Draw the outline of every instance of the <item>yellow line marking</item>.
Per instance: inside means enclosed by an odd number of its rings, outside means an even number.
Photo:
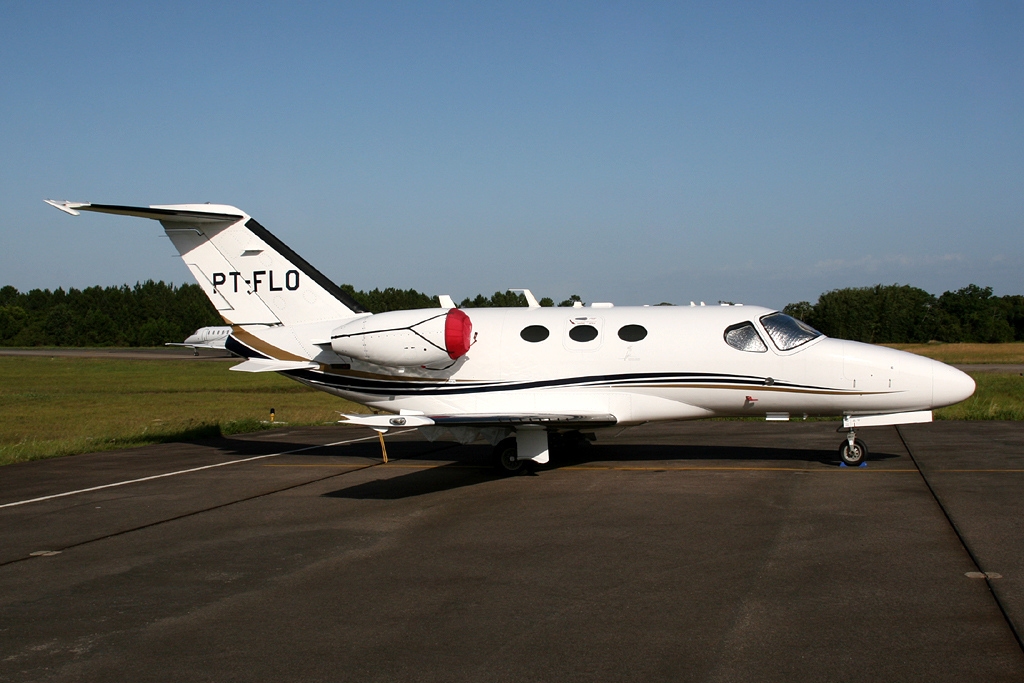
[[[819,472],[837,472],[843,470],[861,470],[861,468],[817,468],[813,469],[801,468],[771,467],[725,467],[703,466],[679,467],[665,466],[661,467],[619,466],[570,466],[558,469],[573,470],[589,470],[602,471],[606,470],[623,471],[769,471],[814,473]],[[883,472],[916,473],[917,469],[871,469],[865,468],[861,471]]]
[[[928,471],[938,473],[942,473],[946,472],[951,473],[1024,473],[1024,469],[937,469]]]
[[[556,470],[577,471],[725,471],[804,472],[808,473],[821,472],[836,472],[846,469],[862,469],[862,468],[823,468],[817,469],[770,467],[736,467],[690,466],[683,467],[663,466],[567,466],[552,468]],[[398,464],[390,461],[387,465],[381,464],[374,469],[431,469],[439,468],[456,469],[492,469],[487,465],[457,465],[449,463],[431,464]],[[291,468],[353,468],[366,467],[361,464],[267,464],[263,467]],[[902,473],[917,473],[916,469],[873,469],[863,468],[864,471],[879,473],[889,472]]]
[[[682,466],[585,466],[573,466],[555,467],[556,470],[581,471],[709,471],[728,472],[732,471],[773,472],[802,472],[811,473],[853,470],[876,473],[917,473],[917,469],[843,468],[836,467],[822,468],[757,467]],[[448,463],[434,464],[400,464],[390,462],[377,468],[416,469],[431,469],[443,467],[449,469],[491,469],[483,465],[457,465]],[[334,464],[324,464],[264,464],[263,467],[286,468],[363,468],[365,464],[340,463]],[[940,469],[931,471],[935,473],[1024,473],[1024,469]]]
[[[489,467],[478,465],[455,465],[446,463],[426,465],[397,464],[392,461],[386,464],[379,464],[375,469],[401,468],[414,469],[429,469],[441,467],[445,467],[451,469],[455,468],[478,469],[490,469]],[[367,466],[364,464],[350,464],[341,463],[337,464],[267,464],[263,466],[267,467],[288,468],[288,467],[303,468],[336,468],[340,467],[347,468],[362,468]]]
[[[264,464],[263,467],[290,468],[356,468],[365,467],[367,463],[356,464],[342,463],[336,464]],[[371,462],[377,462],[375,460]]]
[[[430,469],[443,467],[449,469],[491,469],[491,467],[479,465],[457,465],[446,463],[435,465],[414,465],[410,464],[406,465],[402,465],[393,463],[388,463],[390,464],[379,466],[384,469],[393,468],[422,469]]]
[[[595,471],[769,471],[792,472],[836,472],[848,469],[879,473],[916,473],[916,469],[846,468],[831,467],[825,468],[746,467],[692,466],[566,466],[553,468],[559,470],[584,471],[588,470]],[[377,466],[385,468],[430,469],[440,467],[470,469],[490,469],[486,465],[456,465],[447,463],[435,464],[400,464],[390,462],[385,465]],[[365,463],[345,463],[327,464],[319,463],[317,464],[264,464],[263,467],[284,468],[358,468],[365,467]],[[936,473],[1024,473],[1024,469],[939,469],[930,471]]]

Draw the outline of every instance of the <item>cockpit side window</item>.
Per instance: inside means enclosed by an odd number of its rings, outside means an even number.
[[[821,333],[803,322],[779,312],[763,316],[760,320],[765,329],[775,345],[782,351],[790,350],[823,335]]]
[[[742,351],[762,353],[767,352],[767,347],[751,322],[745,322],[727,327],[724,334],[725,342],[732,347]]]

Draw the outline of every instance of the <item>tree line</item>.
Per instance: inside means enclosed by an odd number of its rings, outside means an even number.
[[[0,346],[156,346],[168,342],[180,342],[199,327],[224,324],[198,285],[176,286],[162,282],[145,281],[134,286],[74,288],[50,290],[35,289],[22,293],[12,286],[0,287]]]
[[[200,327],[224,324],[198,285],[147,281],[131,286],[19,291],[11,285],[0,288],[0,346],[157,346],[170,341],[179,342]],[[1024,295],[993,296],[992,288],[972,285],[935,296],[919,288],[896,284],[833,290],[822,294],[814,304],[805,301],[787,305],[783,311],[812,325],[828,336],[872,343],[959,342],[995,342],[1024,341]],[[411,289],[388,288],[365,291],[343,284],[341,288],[372,313],[439,306],[439,298]],[[460,308],[527,306],[524,294],[500,290],[489,297],[482,294],[461,300]],[[566,307],[583,300],[575,294],[557,304]],[[538,301],[543,306],[555,306],[553,299],[546,297]]]
[[[395,288],[375,289],[368,292],[354,289],[352,285],[344,284],[339,287],[350,295],[361,305],[373,314],[395,310],[404,310],[436,307],[440,305],[438,297],[425,294],[413,289],[404,290]],[[525,294],[508,291],[503,292],[497,291],[489,297],[479,294],[472,298],[466,297],[457,305],[461,308],[504,307],[524,307],[528,305]],[[579,295],[573,294],[561,302],[557,306],[570,307],[583,300]],[[537,301],[543,307],[551,307],[555,305],[553,299],[544,296]]]
[[[222,325],[223,321],[197,284],[174,285],[150,280],[133,286],[56,289],[33,289],[24,293],[9,285],[0,288],[0,346],[17,347],[48,346],[90,347],[97,346],[158,346],[168,342],[179,342],[200,327]],[[342,289],[372,313],[439,306],[439,299],[412,289],[357,290],[350,285],[341,285]],[[465,299],[459,304],[462,308],[527,306],[524,294],[507,291]],[[559,305],[570,306],[581,297],[573,295]],[[554,305],[552,299],[544,298],[539,303],[548,306]]]
[[[978,342],[982,343],[1024,341],[1024,295],[993,296],[992,287],[982,287],[972,284],[954,291],[947,291],[937,297],[921,289],[905,285],[892,284],[869,287],[837,289],[821,294],[815,304],[805,301],[787,305],[784,312],[806,322],[828,336],[872,343]]]

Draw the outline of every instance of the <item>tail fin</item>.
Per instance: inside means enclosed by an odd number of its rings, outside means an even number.
[[[195,278],[225,321],[233,325],[278,324],[290,325],[348,318],[366,311],[356,301],[243,211],[231,206],[203,204],[133,207],[45,200],[51,205],[75,216],[81,210],[149,218],[159,220]]]

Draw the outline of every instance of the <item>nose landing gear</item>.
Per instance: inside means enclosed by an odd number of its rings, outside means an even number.
[[[840,445],[838,450],[840,459],[843,464],[852,467],[856,467],[866,462],[868,451],[866,444],[861,440],[856,437],[855,429],[850,429],[847,433],[846,438]]]

